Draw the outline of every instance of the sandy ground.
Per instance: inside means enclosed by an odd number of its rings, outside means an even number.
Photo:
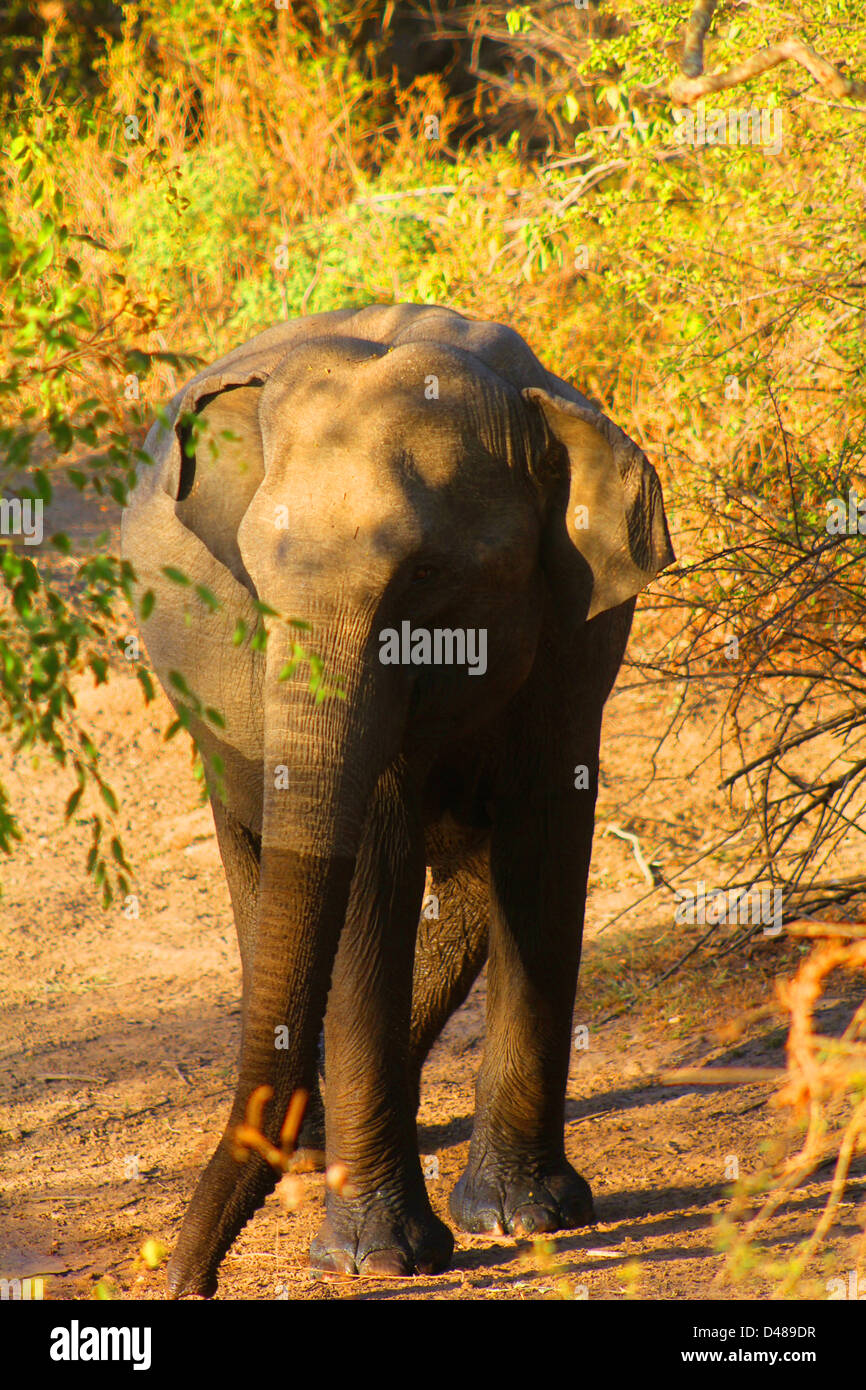
[[[148,1269],[137,1253],[147,1239],[171,1247],[197,1176],[221,1131],[232,1093],[239,1038],[240,970],[229,903],[209,810],[200,806],[186,741],[163,741],[170,710],[164,698],[145,709],[136,681],[121,670],[105,688],[80,681],[78,716],[95,734],[121,808],[116,822],[134,866],[138,917],[119,903],[104,912],[83,868],[89,839],[84,814],[64,828],[62,813],[72,780],[44,756],[0,754],[0,774],[21,814],[26,841],[2,870],[0,909],[0,1096],[0,1276],[43,1274],[50,1299],[92,1298],[97,1284],[118,1298],[164,1298],[164,1268]],[[754,1173],[785,1126],[770,1085],[670,1087],[658,1079],[667,1067],[698,1064],[781,1066],[785,1039],[781,1016],[723,1031],[727,1023],[771,998],[773,979],[793,972],[800,947],[784,937],[718,960],[704,949],[660,988],[651,988],[662,968],[692,944],[698,929],[672,927],[673,897],[663,888],[639,912],[607,925],[646,889],[629,844],[603,832],[611,824],[636,832],[648,857],[656,850],[668,877],[675,876],[725,822],[713,768],[686,778],[707,734],[698,725],[669,749],[648,789],[646,751],[665,714],[655,696],[624,688],[609,703],[585,956],[575,1022],[588,1027],[587,1046],[574,1050],[567,1101],[567,1152],[594,1188],[599,1222],[595,1228],[539,1242],[457,1234],[453,1269],[435,1278],[319,1280],[306,1267],[307,1249],[323,1214],[323,1177],[306,1175],[300,1208],[288,1213],[275,1194],[246,1229],[223,1264],[219,1297],[260,1299],[731,1298],[767,1294],[773,1281],[760,1267],[744,1282],[713,1286],[722,1262],[714,1223],[727,1205],[732,1170]],[[474,1080],[483,1048],[485,985],[482,978],[435,1048],[425,1073],[419,1131],[433,1207],[447,1221],[447,1196],[464,1165],[471,1128]],[[863,1222],[864,1164],[859,1163],[824,1253],[803,1288],[804,1296],[827,1297],[826,1281],[855,1267],[855,1238]],[[826,1197],[830,1168],[800,1189],[771,1228],[767,1248],[779,1258],[808,1231]],[[819,1019],[822,1032],[840,1031],[859,999],[856,980],[836,980]],[[83,536],[117,523],[116,510],[84,515],[62,493],[52,521]],[[629,1013],[602,1023],[635,990],[643,993]]]

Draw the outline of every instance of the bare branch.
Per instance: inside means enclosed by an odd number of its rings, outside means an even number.
[[[704,70],[703,49],[704,38],[711,24],[718,0],[697,0],[687,25],[684,40],[681,67],[687,78],[694,79],[702,75]]]
[[[844,76],[830,63],[798,38],[791,36],[771,47],[759,51],[724,72],[707,74],[696,77],[676,77],[671,85],[670,96],[675,103],[688,106],[703,96],[745,83],[786,61],[794,61],[806,68],[819,84],[836,97],[851,97],[861,100],[866,99],[866,81]]]

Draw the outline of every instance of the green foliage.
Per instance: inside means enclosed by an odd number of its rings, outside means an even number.
[[[134,409],[127,417],[94,392],[88,375],[113,373],[117,379],[132,365],[147,371],[151,355],[126,346],[153,322],[150,307],[132,301],[110,248],[72,230],[66,198],[52,177],[51,147],[63,138],[62,117],[50,122],[40,145],[23,132],[10,142],[9,153],[18,187],[27,192],[28,214],[16,217],[0,207],[0,268],[5,286],[0,355],[0,439],[3,498],[27,507],[31,521],[52,503],[53,489],[48,457],[74,455],[77,466],[64,469],[74,487],[124,502],[139,452],[130,433],[140,422]],[[131,595],[130,566],[105,552],[85,556],[74,568],[75,601],[62,592],[71,567],[71,542],[63,532],[44,538],[32,528],[33,549],[15,524],[19,513],[10,510],[10,533],[0,537],[0,730],[13,737],[16,750],[46,748],[55,762],[71,771],[76,783],[66,805],[66,819],[73,817],[89,787],[111,814],[118,810],[115,795],[101,774],[97,747],[76,718],[72,678],[89,669],[97,685],[106,682],[118,602]],[[115,890],[128,891],[122,845],[113,837],[109,859],[102,853],[103,815],[97,810],[91,817],[92,843],[87,865],[107,905]],[[106,263],[115,294],[114,311],[107,313],[102,288],[84,278],[74,251],[86,244]],[[0,849],[7,851],[22,832],[5,790],[0,787]],[[134,667],[147,697],[153,692],[148,671],[138,662]]]
[[[175,200],[167,201],[163,179],[153,176],[132,189],[126,207],[127,222],[134,231],[127,262],[128,269],[144,282],[154,270],[174,275],[180,266],[188,273],[209,276],[215,267],[228,263],[236,265],[252,256],[255,245],[254,227],[261,192],[254,167],[242,147],[228,146],[190,151],[174,177]]]
[[[419,275],[419,267],[435,263],[436,247],[427,225],[400,205],[385,209],[361,203],[323,219],[314,219],[283,234],[275,228],[269,239],[272,261],[261,263],[258,273],[240,281],[233,297],[238,307],[232,321],[240,331],[250,332],[265,321],[307,313],[324,312],[350,303],[357,306],[403,296],[433,300],[437,296],[422,289],[412,294],[409,288]],[[391,282],[383,278],[383,266]]]

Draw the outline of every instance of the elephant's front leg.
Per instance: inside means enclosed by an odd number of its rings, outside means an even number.
[[[414,941],[425,878],[423,835],[405,791],[403,773],[392,768],[379,782],[368,818],[329,995],[325,1029],[325,1079],[326,1148],[328,1164],[344,1164],[348,1174],[343,1191],[327,1190],[326,1220],[311,1248],[311,1265],[316,1269],[370,1275],[401,1275],[437,1272],[448,1265],[453,1249],[453,1233],[432,1213],[421,1169],[408,1071]]]
[[[451,1196],[450,1209],[455,1221],[463,1230],[517,1235],[577,1227],[595,1220],[588,1183],[567,1163],[564,1150],[564,1103],[570,1055],[570,1033],[579,962],[586,886],[592,836],[594,792],[586,789],[565,797],[515,799],[499,808],[491,845],[487,1035],[485,1055],[476,1088],[476,1112],[467,1168]]]

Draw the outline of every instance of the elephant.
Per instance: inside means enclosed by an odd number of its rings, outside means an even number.
[[[327,1164],[343,1164],[351,1183],[327,1189],[325,1221],[309,1250],[313,1270],[383,1276],[439,1273],[452,1260],[454,1233],[432,1211],[419,1157],[416,1124],[422,1062],[487,961],[486,1036],[467,1165],[449,1200],[454,1224],[466,1231],[517,1235],[575,1228],[595,1221],[590,1187],[565,1158],[563,1117],[598,781],[601,715],[626,649],[636,597],[674,559],[658,476],[639,447],[579,390],[546,370],[516,330],[441,307],[403,303],[328,311],[273,325],[192,378],[151,429],[122,524],[122,553],[134,568],[144,644],[168,696],[184,714],[201,753],[238,936],[242,968],[242,1035],[237,1089],[224,1134],[198,1183],[167,1269],[170,1296],[215,1294],[220,1260],[278,1180],[276,1170],[254,1151],[240,1163],[232,1139],[256,1087],[271,1087],[261,1129],[274,1144],[296,1091],[318,1095],[319,1036],[324,1036],[324,1123]],[[321,665],[327,696],[294,646],[300,637]]]

